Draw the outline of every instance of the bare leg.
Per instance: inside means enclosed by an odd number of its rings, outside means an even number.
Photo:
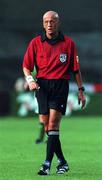
[[[48,126],[48,131],[53,130],[59,130],[61,118],[62,117],[61,113],[53,109],[50,109],[49,123]]]
[[[49,115],[41,115],[43,114],[39,115],[39,119],[41,123],[42,122],[44,124],[45,132],[48,132],[48,127],[49,119]]]
[[[48,115],[39,115],[40,127],[39,134],[39,138],[36,139],[35,143],[38,144],[42,142],[44,138],[45,134],[45,130],[47,133],[48,129]]]

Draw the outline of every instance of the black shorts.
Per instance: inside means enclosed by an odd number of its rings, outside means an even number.
[[[67,99],[69,90],[69,84],[68,80],[61,79],[59,80],[54,80],[56,79],[51,80],[45,79],[39,79],[41,78],[37,79],[37,83],[39,84],[40,88],[37,92],[36,90],[36,96],[38,103],[39,110],[39,114],[42,114],[47,115],[49,113],[49,109],[53,109],[57,110],[63,114],[61,115],[64,115],[66,110]]]

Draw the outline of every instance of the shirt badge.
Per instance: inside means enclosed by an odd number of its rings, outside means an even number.
[[[67,54],[60,54],[60,60],[62,63],[66,62],[67,58]]]

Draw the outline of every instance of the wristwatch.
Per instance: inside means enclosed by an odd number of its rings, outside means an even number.
[[[81,91],[79,90],[85,91],[85,89],[82,85],[82,87],[79,87],[78,90]]]

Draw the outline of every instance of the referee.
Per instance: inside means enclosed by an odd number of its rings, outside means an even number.
[[[58,159],[58,165],[56,168],[56,174],[63,174],[69,170],[69,165],[63,154],[60,140],[59,136],[60,132],[59,133],[61,118],[65,113],[67,98],[68,97],[69,87],[70,72],[73,72],[78,88],[78,101],[82,106],[82,110],[85,106],[85,97],[83,91],[84,91],[79,64],[78,56],[77,56],[75,44],[71,38],[67,36],[62,34],[59,30],[60,21],[58,13],[53,11],[47,11],[43,16],[43,26],[44,30],[43,34],[39,35],[32,39],[28,46],[27,50],[24,57],[23,64],[23,71],[30,90],[36,90],[36,97],[38,102],[39,110],[39,118],[44,124],[45,130],[48,136],[46,151],[46,155],[45,160],[38,172],[38,175],[49,175],[52,161],[54,154],[54,152]],[[37,72],[35,80],[31,73],[35,66]]]

